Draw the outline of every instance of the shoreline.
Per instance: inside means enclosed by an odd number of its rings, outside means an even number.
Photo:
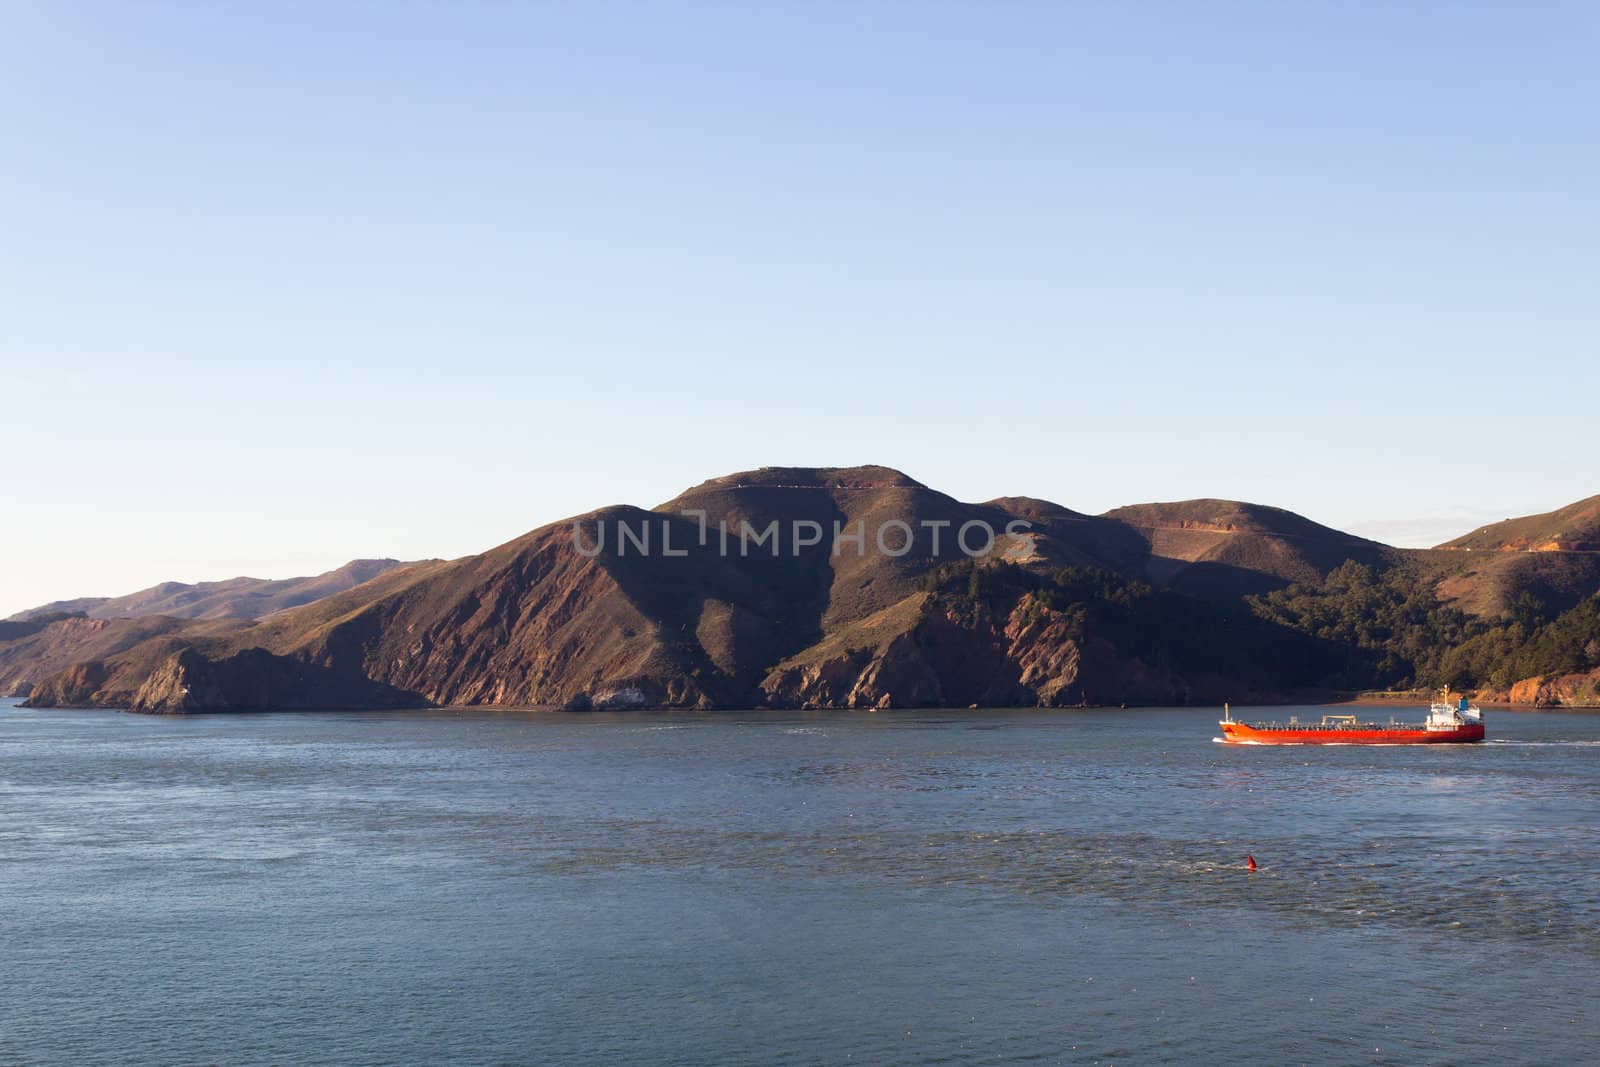
[[[715,708],[659,707],[598,708],[577,710],[557,705],[437,705],[382,707],[301,707],[199,710],[180,712],[146,712],[118,706],[70,704],[40,706],[27,704],[21,698],[6,697],[13,708],[42,711],[107,711],[158,718],[183,718],[193,716],[238,716],[303,713],[324,714],[358,714],[380,712],[468,712],[586,716],[599,714],[616,716],[674,714],[711,715],[733,713],[823,715],[838,713],[929,712],[948,714],[1024,711],[1051,712],[1174,710],[1223,713],[1222,704],[1092,704],[1065,706],[1018,705],[986,707],[929,705],[886,708],[817,707],[804,708],[768,707],[723,707]],[[1431,699],[1428,693],[1394,693],[1366,693],[1323,699],[1271,701],[1229,701],[1233,709],[1333,707],[1414,709],[1427,706]],[[1538,712],[1600,713],[1600,704],[1546,705],[1492,701],[1473,701],[1486,710],[1523,713]]]
[[[1432,693],[1424,690],[1407,692],[1401,691],[1359,693],[1349,697],[1326,702],[1328,706],[1408,706],[1429,704],[1432,699]],[[1493,700],[1480,700],[1472,697],[1472,703],[1483,708],[1501,711],[1600,711],[1600,703],[1565,704],[1516,702]]]

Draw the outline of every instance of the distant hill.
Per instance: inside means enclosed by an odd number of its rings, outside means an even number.
[[[1295,582],[1314,582],[1348,559],[1375,564],[1393,549],[1316,523],[1295,513],[1276,508],[1236,501],[1200,499],[1181,502],[1142,504],[1112,510],[1103,517],[1135,530],[1149,548],[1144,576],[1153,583],[1198,596],[1228,598],[1263,592]]]
[[[712,479],[651,510],[619,504],[541,528],[476,556],[389,569],[362,584],[254,619],[34,618],[0,633],[0,684],[30,685],[35,706],[110,706],[149,712],[440,705],[569,707],[860,707],[1207,702],[1310,699],[1343,690],[1437,683],[1507,686],[1525,670],[1587,671],[1593,615],[1519,598],[1516,616],[1474,618],[1441,599],[1435,588],[1481,554],[1395,550],[1272,507],[1220,500],[1138,505],[1094,516],[1029,496],[966,504],[887,467],[767,468]],[[991,552],[962,551],[993,534]]]
[[[1463,550],[1505,552],[1600,552],[1600,494],[1548,513],[1509,520],[1487,526],[1439,546],[1442,550]]]
[[[194,639],[229,633],[260,617],[308,604],[376,578],[418,566],[384,559],[355,561],[318,576],[278,580],[245,578],[196,584],[168,583],[124,597],[64,601],[27,611],[0,622],[0,694],[31,691],[33,682],[80,662],[115,656],[154,638],[179,633]]]
[[[395,568],[409,565],[393,559],[360,559],[315,576],[274,580],[245,577],[193,584],[167,582],[124,596],[58,601],[11,615],[8,621],[26,621],[48,615],[81,614],[90,619],[108,619],[160,615],[183,619],[253,619],[305,604],[353,587]]]
[[[1414,554],[1437,574],[1439,598],[1480,617],[1495,617],[1531,600],[1552,613],[1571,609],[1600,586],[1600,496],[1594,496],[1545,514],[1504,520],[1443,544],[1433,551]]]

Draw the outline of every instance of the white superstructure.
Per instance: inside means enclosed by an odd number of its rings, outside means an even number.
[[[1467,697],[1462,694],[1454,704],[1450,698],[1450,690],[1447,685],[1441,691],[1440,699],[1430,704],[1430,712],[1425,724],[1428,730],[1455,730],[1463,726],[1480,724],[1484,721],[1481,708],[1471,705]]]

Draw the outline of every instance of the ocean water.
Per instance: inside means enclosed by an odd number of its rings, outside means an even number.
[[[160,719],[99,712],[31,711],[0,701],[0,1063],[916,1064],[1190,1062],[1441,1064],[1591,1062],[1600,1034],[1591,994],[1600,960],[1600,717],[1490,712],[1489,744],[1440,748],[1267,748],[1218,745],[1214,713],[1187,710],[563,715],[466,712],[312,713]]]

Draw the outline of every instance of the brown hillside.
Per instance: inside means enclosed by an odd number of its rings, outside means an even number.
[[[350,562],[334,570],[314,576],[272,580],[245,577],[193,584],[168,582],[128,595],[110,598],[85,598],[55,602],[12,615],[11,620],[24,621],[54,614],[81,613],[91,619],[109,619],[156,615],[185,619],[253,619],[314,601],[353,587],[405,564],[393,559],[363,559]]]
[[[1594,496],[1548,513],[1512,519],[1487,526],[1439,546],[1443,550],[1463,550],[1497,552],[1600,552],[1600,496]]]
[[[1104,515],[1137,533],[1146,545],[1145,578],[1155,584],[1194,595],[1223,599],[1264,592],[1295,582],[1315,582],[1348,559],[1374,564],[1394,551],[1385,546],[1322,525],[1283,509],[1234,501],[1203,499],[1179,502],[1143,504],[1114,509]]]
[[[1501,616],[1522,594],[1529,594],[1553,611],[1565,610],[1600,588],[1600,495],[1542,514],[1511,519],[1482,528],[1426,552],[1413,553],[1436,575],[1438,598],[1473,614],[1488,617]]]
[[[620,505],[544,527],[480,555],[392,570],[360,586],[247,623],[172,624],[52,658],[53,673],[37,672],[33,703],[127,707],[150,712],[412,704],[597,707],[971,703],[1092,703],[1099,699],[1173,699],[1197,691],[1165,667],[1126,660],[1096,635],[1065,636],[1082,622],[1024,597],[1025,582],[979,610],[954,592],[929,599],[920,585],[938,564],[960,562],[959,532],[969,523],[969,544],[986,542],[981,523],[999,535],[984,568],[1006,559],[1042,581],[1067,566],[1138,576],[1176,560],[1179,579],[1205,588],[1197,576],[1255,588],[1331,567],[1350,554],[1382,549],[1280,511],[1216,502],[1145,506],[1094,518],[1030,497],[967,505],[886,467],[828,468],[768,468],[711,480],[650,511]],[[866,544],[832,543],[835,531],[865,534]],[[1006,535],[1006,525],[1021,518],[1033,526]],[[1177,534],[1207,538],[1202,545],[1173,540]]]
[[[1600,553],[1578,552],[1495,552],[1434,549],[1407,554],[1422,563],[1436,578],[1436,594],[1440,600],[1475,615],[1493,618],[1505,613],[1522,593],[1529,593],[1552,611],[1566,610],[1600,589]]]
[[[192,622],[165,616],[154,616],[131,619],[92,619],[79,615],[48,621],[0,623],[0,640],[0,694],[27,696],[38,682],[77,663],[114,657],[148,642],[180,631],[197,638],[201,628]],[[243,624],[226,621],[206,623],[207,628],[224,630]]]

